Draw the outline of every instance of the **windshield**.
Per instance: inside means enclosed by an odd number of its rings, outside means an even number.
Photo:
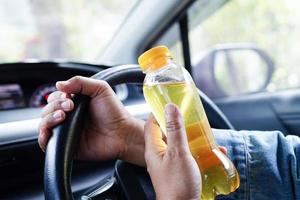
[[[137,0],[90,0],[86,1],[80,0],[2,0],[0,6],[0,62],[13,62],[22,61],[30,59],[47,60],[65,59],[74,61],[85,62],[93,62],[97,58],[121,25]]]

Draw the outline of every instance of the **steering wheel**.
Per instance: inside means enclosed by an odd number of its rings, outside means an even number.
[[[67,114],[65,121],[60,125],[54,128],[52,136],[47,146],[45,161],[44,178],[44,191],[46,199],[60,199],[69,200],[74,199],[71,189],[71,176],[74,154],[78,146],[84,117],[88,110],[89,98],[81,95],[76,95],[74,98],[74,110]],[[133,199],[148,200],[154,198],[154,192],[146,170],[121,161],[117,161],[115,167],[115,172],[113,177],[109,178],[83,196],[79,197],[82,199],[107,199],[103,197],[105,191],[113,188],[118,187],[118,191],[122,192],[122,197],[118,197],[118,198],[130,200]],[[143,83],[144,75],[141,71],[139,65],[125,65],[121,66],[118,66],[104,70],[91,77],[92,78],[107,81],[112,86],[124,83]],[[200,96],[210,122],[211,126],[215,128],[233,129],[233,127],[225,116],[211,100],[204,94],[200,92]],[[141,185],[141,182],[149,186],[148,191],[145,191],[145,185]]]

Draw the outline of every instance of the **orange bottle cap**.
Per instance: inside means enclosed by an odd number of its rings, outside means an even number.
[[[161,45],[163,46],[157,46],[150,49],[139,56],[138,61],[139,64],[142,70],[145,71],[151,67],[151,69],[157,69],[163,67],[167,62],[166,60],[170,58],[171,56],[169,49],[165,46]],[[161,59],[161,60],[157,62],[157,61],[160,57],[166,59]]]

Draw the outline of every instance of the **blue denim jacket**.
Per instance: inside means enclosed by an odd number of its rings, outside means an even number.
[[[217,199],[261,200],[291,200],[300,199],[300,138],[296,136],[285,136],[280,132],[276,131],[268,132],[253,131],[213,130],[217,145],[224,146],[228,149],[228,156],[234,163],[240,175],[240,186],[238,190],[227,196],[219,196]]]

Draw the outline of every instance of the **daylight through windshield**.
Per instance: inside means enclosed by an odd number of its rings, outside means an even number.
[[[93,62],[97,58],[126,18],[126,16],[135,4],[136,0],[128,0],[124,1],[118,0],[91,0],[87,1],[75,0],[70,1],[64,0],[3,0],[0,5],[0,35],[1,39],[0,46],[0,63],[21,61],[29,59],[49,60],[58,59],[64,59],[85,62],[83,61]]]

